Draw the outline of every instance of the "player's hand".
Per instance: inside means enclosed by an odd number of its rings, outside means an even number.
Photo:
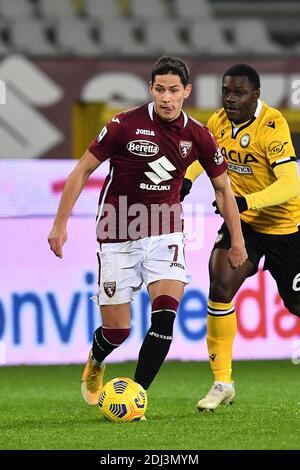
[[[228,260],[230,265],[232,269],[235,269],[242,265],[247,259],[248,257],[244,244],[242,244],[230,248],[228,252]]]
[[[248,208],[247,202],[245,197],[241,196],[235,196],[235,199],[238,207],[239,213],[246,211]],[[220,214],[220,212],[216,201],[213,201],[212,205],[215,209],[215,212],[216,214]]]
[[[48,241],[50,246],[50,250],[54,252],[54,253],[57,257],[62,258],[62,248],[67,239],[67,233],[65,227],[58,227],[54,226],[51,231],[48,237]]]
[[[180,193],[180,201],[181,203],[184,199],[190,192],[192,186],[192,182],[187,178],[184,178],[183,181]]]
[[[212,203],[212,205],[214,208],[214,210],[216,214],[220,214],[220,212],[216,201],[215,199]]]

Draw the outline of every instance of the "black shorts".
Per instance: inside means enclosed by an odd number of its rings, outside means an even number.
[[[268,270],[276,281],[279,293],[284,301],[296,296],[300,297],[300,230],[294,233],[283,235],[274,235],[256,232],[246,223],[241,220],[242,229],[249,261],[253,264],[254,268],[250,275],[251,276],[257,272],[260,259],[265,256],[263,270]],[[224,222],[220,229],[213,249],[218,248],[229,249],[231,244],[229,230]]]

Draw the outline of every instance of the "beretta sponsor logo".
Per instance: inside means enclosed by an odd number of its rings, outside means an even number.
[[[147,157],[154,156],[159,152],[159,148],[158,145],[150,141],[144,140],[135,140],[128,142],[127,147],[128,151],[134,154],[139,156],[143,156]]]

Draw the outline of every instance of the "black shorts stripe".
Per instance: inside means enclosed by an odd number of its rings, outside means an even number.
[[[99,253],[97,253],[98,263],[99,268],[98,271],[98,284],[100,287],[100,280],[101,264],[100,257]]]

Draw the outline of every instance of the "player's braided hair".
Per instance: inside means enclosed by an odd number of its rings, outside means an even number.
[[[259,88],[260,88],[260,78],[258,73],[255,69],[250,66],[246,64],[237,64],[232,66],[225,72],[223,76],[223,81],[225,76],[244,76],[248,77],[249,81],[252,85],[255,90]]]
[[[187,64],[183,61],[177,57],[169,56],[164,55],[155,63],[152,69],[151,76],[151,82],[153,83],[156,75],[164,75],[169,74],[178,75],[184,87],[189,83],[189,70]]]

